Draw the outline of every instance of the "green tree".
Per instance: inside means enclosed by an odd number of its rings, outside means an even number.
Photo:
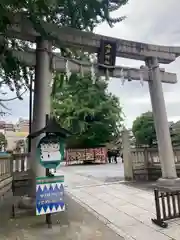
[[[17,59],[13,57],[10,48],[20,50],[30,46],[30,43],[29,43],[15,39],[9,39],[6,35],[6,31],[11,22],[13,14],[24,13],[32,22],[34,29],[44,37],[53,41],[54,37],[47,34],[42,26],[41,21],[42,19],[50,23],[54,23],[60,26],[66,26],[88,31],[93,31],[96,25],[105,21],[112,27],[112,25],[124,19],[124,17],[112,18],[111,13],[127,3],[128,0],[72,0],[8,0],[2,0],[0,4],[0,33],[5,37],[0,39],[0,78],[0,89],[4,84],[8,86],[11,91],[15,91],[19,99],[22,99],[21,92],[23,88],[27,89],[34,70],[27,67]]]
[[[155,143],[156,145],[157,140],[156,139],[156,135],[154,123],[153,114],[152,112],[145,112],[147,113],[143,113],[141,116],[137,117],[133,123],[132,130],[134,136],[136,141],[136,145],[146,145],[150,147],[152,147]]]
[[[171,138],[173,146],[179,146],[180,144],[180,121],[179,121],[175,123],[171,123],[170,126],[170,130]]]
[[[7,140],[4,134],[0,132],[0,148],[2,152],[2,149],[7,147]]]
[[[93,84],[90,76],[81,77],[73,74],[68,82],[64,82],[63,84],[60,84],[61,81],[57,81],[56,91],[54,95],[53,102],[53,112],[62,126],[72,131],[74,135],[70,138],[69,142],[69,146],[82,146],[93,146],[101,144],[106,143],[115,139],[119,134],[119,128],[121,125],[123,114],[117,97],[107,92],[107,84],[104,80],[100,80]]]

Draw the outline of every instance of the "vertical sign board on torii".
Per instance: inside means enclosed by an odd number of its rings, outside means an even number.
[[[98,51],[98,60],[99,68],[104,70],[109,69],[109,71],[113,71],[115,67],[116,59],[116,47],[117,49],[116,43],[115,41],[103,40],[103,38],[100,42],[100,47]]]

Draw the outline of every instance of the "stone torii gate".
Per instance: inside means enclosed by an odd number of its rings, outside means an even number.
[[[162,179],[158,180],[160,185],[174,186],[180,181],[177,177],[171,140],[170,135],[164,98],[163,93],[162,82],[160,81],[168,82],[167,77],[173,78],[172,82],[176,82],[176,76],[168,73],[164,73],[159,67],[159,63],[168,64],[174,61],[180,54],[180,47],[170,47],[147,44],[108,37],[100,35],[81,31],[69,28],[60,28],[56,25],[43,22],[41,23],[47,35],[46,40],[43,40],[39,33],[35,31],[30,21],[24,15],[17,15],[11,19],[12,24],[7,30],[6,35],[10,37],[14,37],[32,42],[36,42],[36,64],[35,71],[36,75],[35,79],[34,102],[34,124],[33,131],[39,130],[41,128],[45,125],[45,114],[49,112],[49,91],[48,85],[49,81],[52,77],[51,72],[49,67],[50,61],[49,53],[51,53],[51,44],[58,47],[64,46],[77,48],[90,53],[97,53],[100,46],[100,42],[102,39],[112,42],[116,42],[117,47],[116,52],[116,56],[126,58],[145,61],[148,71],[146,72],[154,117],[156,131],[157,135],[159,154],[161,163],[162,175]],[[44,175],[44,170],[40,169],[41,167],[35,164],[36,170],[34,169],[38,175]],[[54,41],[51,42],[52,38],[48,38],[48,34],[53,37]]]

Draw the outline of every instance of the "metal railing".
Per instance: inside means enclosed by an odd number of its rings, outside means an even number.
[[[168,225],[165,221],[177,218],[180,218],[180,191],[172,191],[166,192],[155,189],[154,192],[155,201],[156,211],[156,219],[152,219],[152,222],[159,226],[163,228],[167,228],[168,226]]]

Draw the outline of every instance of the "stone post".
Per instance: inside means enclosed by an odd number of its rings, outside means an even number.
[[[124,176],[125,180],[130,181],[134,180],[133,179],[133,165],[131,157],[131,151],[130,146],[129,131],[126,129],[124,129],[122,134],[123,152],[124,168]]]

